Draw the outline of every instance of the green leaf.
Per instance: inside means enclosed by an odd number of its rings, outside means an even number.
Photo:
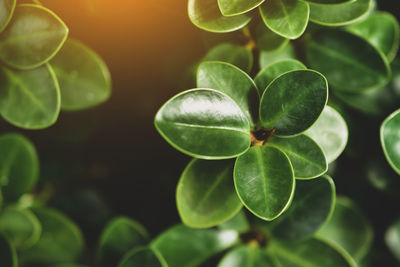
[[[348,130],[347,125],[345,121],[341,115],[333,108],[327,105],[324,109],[321,115],[314,125],[304,133],[308,135],[316,141],[320,145],[323,150],[328,163],[328,164],[336,160],[341,154],[344,150],[346,146],[348,138]]]
[[[0,112],[4,119],[15,126],[28,129],[40,129],[48,127],[56,122],[60,109],[60,91],[56,77],[50,65],[46,65],[30,70],[25,71],[9,69],[4,67],[0,67],[0,84],[2,88],[0,95]]]
[[[178,225],[171,228],[159,236],[151,243],[151,247],[160,252],[160,253],[167,262],[168,266],[179,267],[192,267],[197,266],[205,260],[210,257],[221,252],[237,243],[239,237],[236,231],[227,230],[225,231],[219,231],[215,229],[192,229],[182,225]]]
[[[342,4],[332,5],[323,5],[314,3],[310,3],[310,21],[319,24],[327,26],[341,26],[350,24],[355,22],[361,19],[367,15],[372,8],[373,0],[357,0],[355,1],[349,1]]]
[[[223,16],[219,8],[217,0],[188,0],[188,14],[190,19],[192,23],[201,29],[212,32],[217,32],[221,33],[226,32],[231,32],[242,28],[247,25],[250,21],[252,17],[250,13],[235,16],[231,16],[227,17]]]
[[[266,0],[233,0],[235,1],[229,0],[218,0],[218,5],[221,12],[223,16],[233,16],[243,14],[248,12],[254,9],[263,3]]]
[[[149,248],[141,247],[143,248],[138,248],[133,250],[125,255],[119,264],[118,267],[130,267],[134,266],[147,267],[168,267],[167,263],[165,261],[160,254],[160,253],[153,249]]]
[[[64,110],[79,110],[95,106],[107,100],[111,93],[111,80],[109,71],[103,60],[93,51],[78,41],[72,40],[68,40],[60,51],[51,61],[51,65],[59,82],[61,94],[61,108]]]
[[[385,237],[385,242],[389,249],[396,258],[400,261],[400,220],[397,220],[395,223],[390,226],[386,232]]]
[[[276,256],[282,266],[299,267],[338,267],[355,267],[357,266],[353,259],[341,248],[329,242],[315,238],[311,238],[303,241],[295,242],[271,242],[270,246],[267,248],[270,253]]]
[[[305,65],[301,63],[301,62],[294,59],[283,59],[285,60],[278,61],[272,64],[267,66],[260,71],[256,76],[254,80],[259,90],[259,95],[262,95],[267,87],[274,79],[283,74],[290,71],[297,70],[302,70],[307,69]]]
[[[289,39],[296,39],[301,36],[304,32],[307,26],[309,18],[310,12],[310,8],[308,3],[302,1],[296,0],[267,0],[264,4],[260,6],[260,12],[263,20],[266,26],[271,30],[279,35]]]
[[[16,253],[15,249],[11,244],[7,238],[0,233],[0,252],[1,266],[6,267],[17,267],[18,265],[17,253]]]
[[[4,32],[0,36],[0,60],[13,67],[23,69],[30,69],[35,68],[49,61],[60,49],[66,40],[68,33],[68,29],[64,22],[51,11],[39,5],[27,4],[23,4],[16,7],[13,19]]]
[[[62,263],[60,264],[52,265],[52,267],[88,267],[90,266],[78,264],[72,263]]]
[[[371,246],[373,237],[372,228],[358,207],[349,198],[339,197],[337,200],[334,212],[328,224],[321,228],[318,235],[335,243],[344,249],[357,261],[362,260],[367,254]]]
[[[98,247],[97,256],[97,260],[101,266],[116,266],[117,264],[124,255],[132,249],[146,244],[149,239],[148,234],[144,227],[137,222],[127,217],[116,217],[109,222],[104,229],[101,235]]]
[[[304,0],[311,3],[322,4],[336,4],[351,3],[356,1],[358,0]]]
[[[0,33],[6,28],[12,17],[15,9],[16,4],[16,0],[0,0]]]
[[[275,136],[273,136],[268,140],[268,144],[273,146],[277,148],[283,152],[288,156],[291,163],[293,167],[294,175],[296,179],[310,179],[318,177],[324,174],[328,170],[327,161],[321,147],[313,140],[306,135],[302,134],[297,136],[289,138],[282,138]]]
[[[30,191],[37,182],[39,173],[39,163],[37,153],[33,144],[23,136],[19,134],[6,134],[1,136],[0,137],[0,184],[5,201],[10,202],[15,201],[22,195]]]
[[[251,71],[253,64],[253,55],[250,50],[245,47],[236,44],[228,43],[221,43],[209,50],[205,56],[202,61],[221,61],[229,63],[236,66],[244,71],[248,73]]]
[[[268,28],[267,27],[266,28],[264,23],[258,23],[254,30],[252,30],[252,34],[258,48],[259,49],[264,51],[268,51],[277,50],[282,48],[286,45],[288,44],[289,40],[275,33]]]
[[[197,78],[197,88],[210,88],[215,89],[224,93],[233,99],[247,117],[252,126],[257,120],[257,104],[259,103],[259,99],[256,86],[252,79],[244,72],[238,68],[228,63],[220,62],[204,62],[198,67]]]
[[[218,229],[225,230],[233,230],[239,233],[244,233],[250,230],[250,226],[245,213],[242,208],[236,215],[229,220],[223,223],[218,226]]]
[[[321,228],[329,219],[334,209],[335,201],[335,186],[332,179],[328,176],[325,175],[317,179],[296,182],[296,189],[293,201],[287,211],[274,221],[266,225],[268,231],[274,238],[290,240],[298,240],[307,238],[311,236]]]
[[[69,262],[73,262],[81,256],[84,248],[84,243],[81,232],[75,224],[71,220],[61,213],[53,209],[38,207],[30,208],[39,220],[42,226],[42,234],[38,242],[32,247],[21,252],[20,257],[22,265],[29,266],[33,266],[36,264],[43,266],[60,263]]]
[[[42,230],[40,222],[37,218],[30,210],[14,206],[9,206],[0,213],[0,232],[4,233],[8,237],[10,241],[17,250],[26,249],[31,247],[39,240]]]
[[[181,177],[177,187],[176,197],[178,212],[184,224],[194,228],[206,228],[218,225],[233,217],[241,208],[242,204],[238,198],[232,181],[233,173],[233,163],[231,160],[221,161],[210,161],[193,159],[186,168]]]
[[[244,267],[242,266],[251,267],[280,267],[280,265],[275,258],[272,257],[264,251],[257,247],[247,246],[241,246],[226,254],[219,263],[217,267]]]
[[[261,69],[262,69],[279,61],[287,59],[295,59],[296,57],[295,52],[293,47],[289,42],[288,44],[279,49],[271,51],[261,51],[259,59],[259,64]]]
[[[327,77],[329,84],[337,90],[342,90],[348,92],[360,92],[383,87],[389,82],[391,75],[390,67],[385,56],[379,51],[362,38],[345,31],[335,30],[325,30],[316,32],[306,43],[306,57],[308,62],[312,68],[322,72]]]
[[[386,55],[389,61],[392,61],[395,57],[397,53],[399,46],[399,24],[397,20],[394,16],[387,12],[375,12],[364,20],[359,23],[351,25],[348,29],[351,32],[365,39],[371,43],[375,47]]]
[[[287,156],[279,150],[270,146],[253,146],[244,154],[238,157],[235,164],[234,177],[235,187],[239,197],[245,206],[258,217],[265,220],[273,220],[282,214],[288,207],[294,195],[295,181],[291,164]]]
[[[400,175],[400,139],[399,135],[400,129],[400,110],[397,110],[384,120],[381,126],[380,131],[380,138],[383,150],[386,158],[389,163],[394,170]]]
[[[298,70],[285,73],[274,80],[267,88],[261,97],[260,110],[260,118],[262,125],[268,129],[276,128],[276,135],[289,136],[300,134],[309,128],[318,119],[326,104],[328,96],[328,87],[327,82],[324,76],[317,72],[312,70]]]
[[[220,159],[233,158],[244,153],[249,147],[251,142],[250,133],[250,125],[248,120],[237,104],[227,95],[216,90],[208,89],[193,89],[178,94],[161,107],[155,118],[155,125],[160,134],[175,148],[184,153],[197,158],[210,159]]]

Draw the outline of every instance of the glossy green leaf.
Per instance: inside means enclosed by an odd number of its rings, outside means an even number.
[[[167,267],[168,265],[159,253],[153,249],[149,248],[141,247],[143,248],[138,248],[133,250],[125,255],[119,264],[118,267],[131,267],[135,266],[146,267]]]
[[[219,263],[217,267],[244,267],[242,266],[251,267],[280,267],[280,266],[276,259],[275,259],[264,251],[257,247],[247,246],[241,246],[226,254]]]
[[[243,46],[235,44],[229,43],[223,43],[217,45],[208,51],[202,61],[221,61],[229,63],[238,67],[244,71],[248,73],[251,71],[253,64],[253,55],[250,50]]]
[[[239,233],[244,233],[250,230],[250,225],[248,221],[245,213],[242,208],[234,217],[233,217],[227,221],[219,225],[218,228],[222,230],[233,230]]]
[[[298,61],[294,59],[287,59],[279,61],[278,61],[262,69],[256,76],[254,80],[259,90],[259,94],[261,95],[263,94],[265,90],[272,81],[279,76],[287,72],[295,70],[302,70],[306,69],[306,66],[299,61]]]
[[[61,96],[61,108],[64,110],[76,110],[83,109],[95,106],[107,100],[111,93],[111,80],[109,71],[103,60],[93,51],[78,41],[72,40],[68,40],[57,55],[51,60],[51,64],[58,80],[60,86]]]
[[[294,195],[295,181],[291,164],[287,156],[279,150],[270,146],[253,146],[244,154],[238,157],[235,164],[234,175],[235,186],[239,197],[245,206],[253,213],[260,218],[266,220],[273,220],[282,214],[288,207]]]
[[[33,144],[23,136],[19,134],[7,134],[0,136],[0,183],[5,201],[11,202],[12,201],[16,201],[19,197],[33,188],[37,181],[39,173],[39,163],[37,153]]]
[[[0,232],[4,233],[8,237],[10,241],[16,249],[26,249],[32,246],[39,240],[42,230],[40,222],[37,218],[30,210],[18,207],[9,206],[3,210],[0,214]]]
[[[197,80],[197,88],[210,88],[215,89],[224,93],[233,99],[247,117],[249,121],[253,124],[257,121],[257,106],[259,99],[256,86],[252,79],[244,72],[238,68],[228,63],[220,62],[204,62],[198,67]]]
[[[229,32],[237,30],[244,27],[250,22],[251,18],[251,14],[248,13],[235,16],[228,16],[230,17],[223,16],[219,8],[217,0],[188,0],[188,14],[190,19],[193,24],[202,29],[207,31],[214,32]]]
[[[26,266],[38,264],[44,266],[58,263],[73,262],[81,256],[84,248],[84,243],[81,232],[75,224],[71,220],[61,213],[53,209],[38,207],[30,208],[39,220],[42,226],[42,233],[38,242],[32,247],[23,251],[20,255],[21,264]]]
[[[389,249],[396,258],[400,261],[400,221],[398,220],[387,229],[385,236],[385,242]]]
[[[390,62],[394,59],[397,53],[399,46],[399,24],[397,20],[394,16],[389,13],[385,12],[375,12],[364,20],[359,23],[351,25],[348,29],[351,32],[364,38],[377,48],[379,50],[385,54]]]
[[[357,266],[353,259],[348,254],[348,253],[339,247],[327,241],[322,240],[315,238],[297,242],[272,242],[268,248],[271,254],[277,257],[282,266],[299,267],[355,267]]]
[[[259,49],[265,51],[270,51],[277,50],[282,48],[286,45],[288,44],[289,40],[275,33],[268,28],[267,27],[266,28],[264,23],[258,23],[256,27],[254,29],[250,28],[252,31],[251,33],[258,48]]]
[[[232,181],[233,173],[233,168],[234,162],[230,160],[220,161],[210,161],[193,159],[186,168],[181,177],[177,187],[176,197],[178,212],[184,224],[194,228],[206,228],[215,226],[226,221],[235,215],[241,209],[242,204],[238,198]]]
[[[23,128],[32,129],[40,129],[45,128],[55,123],[60,111],[60,91],[56,77],[51,67],[48,64],[31,70],[24,71],[9,69],[4,67],[0,67],[0,84],[3,89],[0,93],[0,112],[3,118],[13,125]]]
[[[295,0],[269,0],[260,6],[260,12],[263,20],[265,24],[269,29],[278,34],[286,38],[292,39],[296,39],[301,36],[304,32],[307,26],[309,18],[310,10],[309,4],[303,1]]]
[[[391,166],[396,172],[400,174],[400,110],[397,110],[388,117],[385,120],[382,124],[380,130],[380,137],[383,150],[387,160]]]
[[[310,67],[322,72],[327,77],[329,84],[337,90],[342,90],[348,92],[360,92],[372,89],[381,88],[389,82],[391,75],[390,67],[385,56],[370,44],[362,38],[348,32],[337,30],[326,30],[317,32],[307,41],[306,48],[306,57]]]
[[[347,2],[342,4],[334,5],[323,5],[314,3],[310,3],[310,21],[319,24],[329,26],[341,26],[350,24],[355,22],[361,19],[368,14],[372,7],[373,0],[355,0],[357,1]]]
[[[356,1],[358,0],[304,0],[311,3],[322,4],[336,4],[351,3]]]
[[[318,119],[326,104],[328,96],[328,86],[325,77],[316,71],[308,70],[298,70],[285,73],[274,80],[266,89],[261,99],[260,108],[260,118],[262,125],[268,129],[276,128],[276,134],[283,136],[290,136],[298,134],[306,130]]]
[[[97,255],[97,259],[100,266],[115,266],[128,251],[135,248],[146,244],[149,239],[148,234],[144,227],[137,222],[127,217],[116,217],[109,222],[104,229],[101,235],[98,247]]]
[[[250,145],[250,125],[247,118],[236,103],[227,95],[216,90],[210,89],[194,89],[180,93],[168,101],[158,112],[155,118],[155,125],[160,134],[174,147],[184,153],[197,158],[210,159],[216,159],[233,158],[247,151]]]
[[[10,21],[14,12],[14,11],[16,4],[16,0],[0,0],[0,33],[4,30]]]
[[[224,17],[225,16],[233,16],[243,14],[250,11],[254,9],[263,3],[266,0],[233,0],[235,1],[229,0],[218,0],[218,5],[220,10]]]
[[[173,227],[160,235],[151,243],[151,247],[160,252],[163,257],[169,266],[178,267],[193,267],[198,265],[208,258],[232,246],[237,243],[239,237],[237,231],[227,230],[221,231],[214,229],[192,229],[179,224],[178,226]]]
[[[295,59],[296,57],[295,52],[293,47],[289,42],[288,44],[279,49],[271,51],[261,51],[259,59],[259,64],[261,69],[262,69],[279,61],[287,59]]]
[[[7,238],[0,233],[0,252],[1,266],[8,267],[17,267],[18,265],[17,253],[16,253],[15,249],[11,244]]]
[[[338,158],[344,150],[346,146],[348,138],[348,130],[347,125],[345,121],[341,115],[333,108],[326,105],[321,115],[314,125],[308,130],[304,133],[315,140],[319,144],[323,150],[328,163],[332,162]]]
[[[373,235],[372,228],[358,207],[349,198],[339,197],[337,200],[334,212],[328,224],[325,225],[318,233],[318,235],[335,243],[347,251],[355,260],[359,261],[365,257],[371,247]]]
[[[294,175],[296,179],[310,179],[318,177],[322,175],[326,172],[328,168],[326,159],[323,151],[321,147],[312,139],[306,135],[302,134],[297,136],[289,138],[284,138],[273,136],[268,140],[268,144],[277,148],[283,152],[288,156],[291,163],[293,167]]]
[[[37,67],[49,61],[60,49],[66,40],[68,33],[68,29],[64,22],[51,11],[39,5],[27,4],[23,4],[17,6],[12,20],[4,32],[0,36],[0,60],[13,67],[24,69],[29,69]]]

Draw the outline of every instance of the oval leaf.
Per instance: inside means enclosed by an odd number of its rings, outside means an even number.
[[[60,49],[66,40],[68,33],[68,28],[61,19],[57,17],[54,13],[40,5],[26,4],[17,6],[15,13],[11,22],[4,32],[0,36],[0,60],[13,67],[23,69],[29,69],[37,67],[49,61]]]
[[[380,88],[389,82],[391,74],[390,67],[384,55],[362,38],[345,31],[335,30],[326,30],[315,33],[308,41],[306,45],[306,57],[308,62],[312,68],[322,72],[327,77],[329,84],[337,90],[341,90],[351,92],[360,92],[372,89]]]
[[[266,220],[273,220],[283,213],[288,207],[293,197],[295,185],[295,181],[291,164],[287,156],[282,152],[274,147],[266,146],[253,146],[243,155],[237,158],[234,171],[234,177],[235,187],[239,197],[245,206],[253,213],[260,218]]]
[[[237,0],[233,1],[229,0],[218,0],[218,5],[223,16],[233,16],[243,14],[250,11],[255,8],[262,4],[265,0]]]
[[[16,0],[0,0],[0,33],[4,30],[10,21],[14,12],[16,4]]]
[[[295,59],[296,57],[295,52],[293,46],[289,43],[288,43],[282,47],[276,50],[268,51],[261,51],[259,59],[259,64],[261,69],[262,69],[279,61],[287,59]]]
[[[397,110],[388,117],[385,120],[382,124],[380,130],[380,137],[383,150],[387,160],[393,169],[400,175],[400,139],[399,135],[400,131],[400,110]]]
[[[245,152],[250,147],[250,125],[246,117],[234,101],[225,94],[215,90],[209,89],[194,89],[180,93],[168,101],[158,112],[155,118],[155,125],[160,134],[174,147],[184,153],[197,158],[210,159],[216,159],[233,158]]]
[[[29,129],[40,129],[48,127],[56,122],[60,109],[60,92],[57,80],[53,71],[49,65],[45,65],[34,69],[22,71],[9,69],[4,67],[0,68],[0,82],[2,89],[0,95],[0,112],[4,119],[16,126]]]
[[[1,262],[2,266],[7,267],[17,267],[18,263],[17,254],[14,248],[11,244],[7,238],[0,233],[0,254]]]
[[[168,266],[165,261],[159,253],[154,250],[150,248],[137,248],[139,249],[135,249],[127,254],[123,258],[119,264],[118,267],[130,267],[134,266],[149,267],[166,267]]]
[[[291,163],[293,167],[294,175],[296,179],[310,179],[318,177],[322,175],[326,172],[328,168],[326,159],[321,147],[313,140],[309,137],[303,134],[297,136],[289,138],[282,138],[274,136],[268,139],[268,144],[277,148],[283,152],[288,156]]]
[[[319,73],[311,70],[298,70],[285,73],[274,80],[266,89],[261,99],[260,108],[260,118],[262,125],[268,129],[276,128],[276,134],[283,136],[290,136],[298,134],[306,130],[318,119],[326,104],[328,96],[328,86],[325,77]]]
[[[385,235],[385,240],[386,244],[395,257],[400,261],[400,221],[397,221],[389,227]]]
[[[244,267],[242,266],[251,267],[280,267],[279,262],[264,251],[257,247],[247,246],[241,246],[231,251],[225,255],[219,263],[217,267]]]
[[[64,110],[78,110],[92,107],[104,102],[109,98],[111,91],[111,81],[110,74],[106,65],[102,59],[93,51],[78,41],[68,40],[57,55],[51,61],[51,65],[55,73],[60,86],[61,96],[61,108]]]
[[[309,18],[310,10],[309,4],[303,1],[295,0],[267,0],[264,4],[260,6],[260,12],[263,20],[266,26],[271,30],[279,35],[289,39],[296,39],[301,36],[304,32],[307,26]]]
[[[240,29],[247,25],[250,21],[252,17],[249,13],[235,16],[226,17],[222,15],[218,5],[217,0],[189,0],[188,5],[188,14],[190,19],[193,24],[202,29],[207,31],[214,32],[231,32]]]

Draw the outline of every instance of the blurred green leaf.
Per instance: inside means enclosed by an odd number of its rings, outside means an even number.
[[[386,232],[385,237],[385,241],[387,246],[392,253],[397,259],[399,262],[400,260],[400,220],[398,220],[390,226]]]
[[[262,69],[279,61],[287,59],[295,59],[296,57],[295,53],[294,48],[291,44],[292,43],[289,43],[280,48],[275,50],[269,51],[262,50],[260,53],[259,62],[260,68]]]
[[[280,267],[280,265],[275,258],[268,254],[264,251],[257,247],[247,246],[241,246],[236,248],[225,255],[222,259],[218,264],[218,267],[244,267],[242,266],[251,267]]]
[[[245,212],[244,212],[242,208],[236,215],[227,221],[219,225],[218,228],[222,230],[233,230],[239,233],[243,233],[249,230],[250,229],[250,225],[247,219]]]
[[[358,0],[304,0],[311,3],[322,4],[334,4],[351,3],[356,1]]]
[[[118,265],[118,267],[131,267],[135,266],[146,267],[168,267],[167,263],[165,261],[160,254],[156,250],[149,248],[141,247],[143,248],[137,248],[126,254]]]
[[[1,266],[8,267],[17,267],[18,263],[17,254],[14,248],[11,244],[6,237],[4,237],[0,232],[0,252]]]
[[[15,9],[16,4],[16,0],[0,0],[0,33],[6,28],[12,17]]]

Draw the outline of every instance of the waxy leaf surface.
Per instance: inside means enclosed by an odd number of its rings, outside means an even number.
[[[230,97],[223,93],[212,89],[195,89],[186,91],[177,95],[164,104],[158,112],[155,119],[155,126],[162,136],[173,146],[184,153],[197,158],[210,159],[216,159],[233,158],[245,152],[250,147],[250,125],[248,119],[237,104]]]
[[[280,266],[276,259],[275,259],[269,255],[264,251],[258,247],[246,246],[241,246],[226,254],[219,263],[217,267],[244,267],[242,266],[251,267],[280,267]]]
[[[259,59],[259,64],[261,69],[262,69],[279,61],[287,59],[295,59],[296,57],[295,52],[293,46],[289,43],[287,43],[287,44],[280,48],[275,50],[269,51],[261,51]]]
[[[0,0],[0,33],[3,31],[10,21],[14,12],[14,11],[16,4],[16,0]]]
[[[239,15],[247,12],[257,7],[265,1],[266,0],[218,0],[218,5],[222,14],[225,16],[230,16]]]
[[[398,110],[393,113],[382,123],[380,131],[380,137],[383,150],[387,160],[393,169],[400,175],[400,110]]]
[[[17,253],[16,253],[15,249],[11,244],[7,238],[0,233],[0,254],[1,262],[2,266],[7,267],[17,267],[18,265]]]
[[[118,267],[131,267],[135,266],[146,267],[168,267],[168,266],[165,261],[159,253],[154,250],[150,248],[138,248],[130,252],[126,255],[124,257],[119,264]]]

